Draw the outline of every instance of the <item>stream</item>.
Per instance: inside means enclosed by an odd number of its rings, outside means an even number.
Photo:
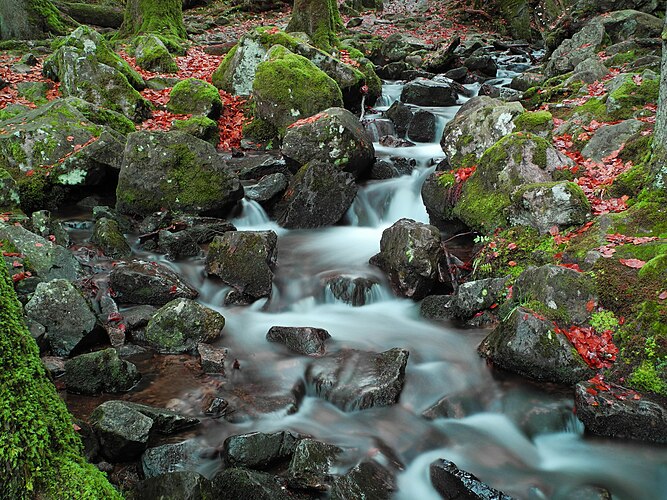
[[[366,456],[400,469],[396,499],[440,499],[429,481],[429,463],[443,457],[492,486],[519,499],[565,498],[600,498],[582,487],[597,486],[609,490],[615,499],[667,499],[667,447],[588,437],[573,412],[573,390],[559,386],[535,383],[491,369],[475,350],[489,330],[463,329],[449,322],[434,323],[419,317],[419,303],[395,297],[380,271],[367,263],[378,250],[382,231],[402,217],[429,222],[420,195],[421,185],[443,154],[437,141],[446,122],[453,117],[458,107],[426,108],[439,116],[439,128],[433,143],[418,143],[415,147],[391,148],[375,143],[377,157],[386,159],[393,156],[410,157],[418,164],[411,175],[383,181],[370,181],[361,188],[342,225],[314,230],[285,230],[270,221],[260,206],[244,199],[242,214],[232,221],[239,230],[273,229],[278,235],[278,261],[272,298],[245,307],[221,305],[228,289],[204,276],[203,259],[170,262],[162,256],[136,250],[138,256],[158,261],[177,271],[200,290],[199,301],[223,314],[227,322],[217,346],[228,348],[227,378],[200,377],[187,367],[188,356],[171,356],[175,362],[160,362],[161,357],[138,354],[130,358],[145,376],[138,387],[122,398],[161,405],[202,417],[203,423],[191,437],[206,447],[219,447],[227,436],[255,431],[291,430],[346,448],[345,463],[350,467]],[[308,394],[294,407],[292,389],[302,378],[310,358],[289,353],[282,345],[266,341],[266,332],[274,325],[320,327],[332,334],[326,350],[331,353],[346,347],[378,352],[397,347],[410,351],[404,388],[398,405],[346,413],[324,400]],[[212,394],[240,400],[267,397],[273,402],[249,419],[205,418],[201,402]],[[356,307],[340,302],[323,289],[323,277],[340,274],[370,278],[377,282],[367,294],[367,305]],[[445,396],[462,395],[465,417],[425,419],[421,414]],[[75,414],[85,414],[101,402],[99,398],[64,395]],[[387,82],[377,110],[386,109],[400,94],[401,83]],[[196,469],[210,478],[221,467],[217,459],[202,459]],[[238,360],[240,370],[231,369],[231,360]],[[387,123],[374,126],[379,130],[386,130]]]

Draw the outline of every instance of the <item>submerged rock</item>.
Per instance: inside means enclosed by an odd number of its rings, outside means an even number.
[[[476,476],[460,469],[452,462],[444,459],[434,461],[430,466],[430,478],[434,487],[444,500],[458,500],[462,499],[471,500],[512,500],[512,497],[492,488],[479,480]]]
[[[373,301],[374,295],[379,294],[380,281],[377,278],[355,277],[342,274],[328,277],[323,279],[325,301],[332,299],[357,307],[365,305]]]
[[[134,364],[119,358],[117,351],[113,347],[103,350],[79,355],[65,362],[65,384],[68,392],[90,395],[97,394],[101,392],[114,393],[129,391],[140,379],[141,375]]]
[[[176,298],[182,297],[192,299],[199,295],[196,289],[184,281],[175,273],[166,267],[156,263],[136,260],[117,264],[110,273],[110,283],[118,302],[143,305],[163,305]]]
[[[325,341],[332,337],[326,330],[318,328],[304,327],[290,327],[272,326],[266,336],[267,340],[283,344],[290,350],[300,354],[309,355],[324,355],[325,351]]]

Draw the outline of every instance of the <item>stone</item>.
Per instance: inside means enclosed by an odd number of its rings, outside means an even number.
[[[451,299],[445,306],[452,318],[461,319],[465,320],[470,319],[478,313],[488,309],[494,304],[502,303],[507,291],[506,285],[508,281],[508,277],[501,278],[491,278],[466,282],[459,285],[455,293]]]
[[[104,457],[112,462],[128,461],[139,457],[146,448],[154,424],[153,420],[125,403],[120,401],[107,401],[96,408],[90,416],[90,422],[100,441],[101,452]]]
[[[127,392],[140,380],[141,376],[134,364],[119,358],[117,351],[113,347],[103,350],[79,355],[65,362],[65,375],[64,380],[68,392],[89,395],[94,395],[102,392],[111,393]]]
[[[172,434],[194,427],[200,423],[199,419],[183,415],[171,410],[135,403],[118,401],[117,402],[137,411],[151,419],[154,424],[153,431],[159,434],[166,435]]]
[[[596,20],[590,22],[579,31],[574,34],[572,38],[564,40],[552,54],[545,68],[545,76],[548,78],[573,71],[578,64],[596,55],[601,49],[603,45],[605,34],[605,27]]]
[[[172,89],[170,93],[170,98],[167,104],[167,110],[173,113],[180,114],[192,114],[205,116],[213,120],[217,120],[221,115],[223,108],[222,101],[217,88],[211,84],[195,78],[188,78],[177,83]]]
[[[420,313],[422,317],[436,321],[447,320],[451,319],[452,315],[447,304],[453,299],[453,295],[428,295],[420,302]]]
[[[205,116],[198,116],[200,115],[183,120],[174,120],[172,124],[172,130],[181,131],[208,142],[215,147],[220,141],[220,132],[217,122]]]
[[[346,109],[340,108],[328,108],[305,121],[296,123],[289,127],[284,137],[281,151],[286,160],[300,167],[312,161],[331,164],[343,171],[352,173],[356,179],[366,177],[375,159],[375,152],[371,138],[360,123],[358,118]]]
[[[32,297],[25,306],[25,310],[27,317],[39,322],[46,328],[46,334],[47,342],[53,354],[57,356],[68,356],[81,344],[90,341],[100,333],[99,325],[89,303],[70,281],[63,279],[58,279],[48,282],[39,283]]]
[[[440,459],[431,463],[429,470],[431,482],[436,490],[443,499],[450,500],[466,499],[475,500],[512,500],[512,498],[498,490],[494,489],[482,482],[474,475],[460,469],[452,462],[445,459]]]
[[[304,327],[288,327],[272,326],[269,330],[266,336],[267,340],[271,342],[277,342],[283,344],[290,350],[303,355],[318,355],[320,356],[325,354],[325,341],[332,337],[326,330],[318,328]]]
[[[161,306],[176,298],[183,298],[194,299],[198,294],[196,289],[181,279],[179,275],[162,265],[155,262],[149,262],[138,260],[118,263],[110,272],[110,284],[116,295],[116,299],[120,304],[156,305]]]
[[[581,152],[587,158],[600,162],[605,158],[625,144],[627,140],[639,131],[642,127],[642,121],[631,119],[625,120],[613,125],[604,125],[597,129]]]
[[[141,68],[148,71],[159,73],[177,73],[178,67],[166,46],[157,35],[150,33],[134,38],[135,52],[135,60],[137,65]]]
[[[339,301],[357,307],[371,303],[378,299],[381,294],[379,280],[373,278],[357,277],[339,274],[325,278],[323,281],[324,289],[324,302]]]
[[[431,112],[423,110],[419,110],[414,115],[408,127],[407,134],[408,139],[417,142],[435,142],[436,128],[437,123],[436,116]]]
[[[401,93],[400,100],[405,103],[421,106],[451,106],[456,105],[458,97],[457,92],[448,84],[420,78],[405,85]]]
[[[385,272],[394,290],[401,295],[416,300],[420,300],[428,294],[438,281],[439,277],[439,265],[442,255],[439,230],[433,226],[421,223],[408,219],[400,219],[389,228],[384,230],[380,243],[380,253],[370,258],[370,263],[377,266]]]
[[[413,110],[399,100],[397,100],[390,106],[388,110],[384,113],[386,117],[390,119],[394,125],[396,134],[401,137],[405,135],[412,120],[414,115]]]
[[[293,496],[286,491],[280,479],[276,476],[267,473],[240,468],[229,468],[216,475],[213,479],[214,492],[215,498],[232,498],[236,500],[292,500]]]
[[[395,348],[381,353],[366,352],[350,349],[344,349],[333,355],[320,358],[311,362],[306,369],[305,378],[307,388],[316,395],[330,402],[342,410],[347,412],[375,407],[390,406],[397,403],[404,384],[405,372],[409,354],[407,350]]]
[[[330,498],[333,500],[342,500],[356,498],[362,498],[378,500],[389,500],[397,490],[397,488],[393,474],[386,468],[379,464],[374,460],[364,460],[344,474],[335,478],[332,485]]]
[[[144,337],[144,341],[159,352],[172,354],[185,353],[193,353],[197,348],[198,342],[210,343],[218,339],[221,331],[225,324],[225,319],[221,314],[190,299],[182,298],[177,298],[168,303],[158,310],[147,325]]]
[[[293,488],[326,491],[329,485],[330,470],[334,464],[335,460],[343,451],[340,447],[308,438],[304,438],[297,443],[287,470],[287,476],[288,484]]]
[[[256,432],[228,437],[223,444],[222,457],[227,467],[241,467],[251,469],[265,470],[279,462],[289,460],[293,454],[297,445],[302,438],[288,430],[274,433],[266,433]]]
[[[54,244],[55,243],[66,248],[70,246],[71,241],[68,233],[63,224],[52,217],[50,212],[46,210],[41,210],[32,212],[30,222],[30,228],[32,232],[50,241],[55,239]]]
[[[5,212],[10,212],[19,208],[21,202],[18,185],[11,175],[4,169],[0,167],[0,211]]]
[[[242,294],[255,300],[259,298],[271,296],[273,272],[276,263],[277,255],[276,251],[277,237],[276,233],[272,231],[233,231],[215,237],[209,247],[205,265],[206,272],[216,276]]]
[[[284,192],[289,184],[289,180],[287,176],[280,172],[267,175],[261,178],[257,184],[245,188],[245,197],[264,205],[272,205],[271,201],[276,201]]]
[[[169,473],[181,471],[189,466],[195,468],[200,460],[200,453],[201,447],[195,440],[189,440],[178,443],[161,445],[156,447],[149,448],[141,455],[141,465],[145,478],[157,477]]]
[[[199,343],[197,346],[197,351],[200,357],[200,362],[203,372],[209,374],[216,374],[225,375],[225,362],[227,354],[227,349],[214,347],[204,343]]]
[[[591,84],[602,79],[610,73],[608,69],[596,55],[579,63],[574,69],[572,76],[565,80],[564,85],[568,86],[574,82],[580,81],[587,84]]]
[[[478,55],[474,54],[463,60],[463,65],[471,72],[475,72],[488,77],[496,77],[498,67],[494,59],[491,55],[483,54]]]
[[[173,471],[158,476],[150,477],[136,484],[132,490],[133,498],[171,500],[199,500],[213,498],[213,490],[211,481],[194,471]]]
[[[114,220],[103,217],[95,221],[93,229],[93,233],[90,241],[100,247],[105,255],[115,259],[120,259],[129,257],[132,252],[130,247],[126,240],[118,223]]]

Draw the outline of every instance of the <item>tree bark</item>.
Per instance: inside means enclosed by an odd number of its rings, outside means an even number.
[[[64,35],[76,24],[69,18],[58,10],[50,0],[0,0],[0,39],[4,40],[15,39],[25,40],[46,38],[53,35]]]
[[[652,175],[655,187],[663,189],[667,188],[667,16],[662,34],[662,48],[661,71],[659,94],[652,145],[652,156],[651,165]]]
[[[183,21],[182,8],[182,0],[127,0],[124,18],[118,37],[127,38],[137,35],[152,33],[176,44],[188,38]]]
[[[337,41],[336,32],[343,27],[342,19],[338,7],[337,0],[295,0],[291,19],[287,28],[286,32],[304,32],[309,35],[312,40],[314,45],[326,51],[330,51]]]

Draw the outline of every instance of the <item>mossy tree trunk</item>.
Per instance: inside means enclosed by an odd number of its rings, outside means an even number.
[[[336,44],[337,39],[336,34],[338,30],[342,29],[343,24],[338,7],[337,0],[295,0],[291,18],[286,31],[291,32],[304,32],[308,34],[316,46],[326,51],[330,51],[332,47]]]
[[[75,24],[72,20],[58,10],[50,0],[0,0],[0,39],[4,40],[13,39],[39,39],[54,35],[62,35],[67,33]]]
[[[182,7],[182,0],[127,0],[123,23],[118,35],[121,38],[127,38],[142,34],[156,34],[166,41],[169,49],[171,44],[176,44],[187,39],[187,34],[183,20]]]
[[[667,189],[667,15],[662,34],[662,49],[661,72],[658,103],[654,131],[652,146],[652,171],[655,187],[663,189]]]
[[[38,498],[51,499],[60,498],[121,499],[120,495],[109,483],[104,474],[83,458],[81,440],[74,430],[72,418],[49,378],[39,357],[38,347],[24,324],[22,307],[14,293],[13,284],[4,262],[0,259],[0,473],[1,497],[16,499]]]

